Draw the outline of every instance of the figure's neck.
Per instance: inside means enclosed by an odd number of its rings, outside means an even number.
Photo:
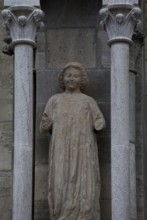
[[[67,89],[69,90],[65,89],[65,93],[68,94],[77,94],[81,93],[80,89],[72,90],[71,90]]]

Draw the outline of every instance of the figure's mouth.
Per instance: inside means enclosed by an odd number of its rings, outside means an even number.
[[[75,82],[73,81],[69,81],[68,84],[75,84]]]

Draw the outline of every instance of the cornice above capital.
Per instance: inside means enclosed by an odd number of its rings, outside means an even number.
[[[141,10],[139,7],[130,5],[128,4],[120,4],[118,5],[111,5],[101,9],[99,15],[100,13],[101,21],[101,27],[107,31],[109,39],[108,43],[109,43],[110,46],[112,43],[120,41],[121,42],[127,42],[131,44],[132,40],[132,36],[135,28],[141,25]]]
[[[11,37],[12,41],[11,45],[13,46],[17,44],[30,44],[34,46],[36,46],[35,40],[36,36],[36,33],[39,27],[43,25],[43,22],[42,22],[44,15],[42,11],[42,10],[39,9],[34,7],[29,7],[24,6],[20,7],[11,7],[2,11],[2,16],[4,20],[4,21],[3,25],[7,32],[9,32]]]

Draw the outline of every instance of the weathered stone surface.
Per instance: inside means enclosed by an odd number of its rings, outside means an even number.
[[[35,201],[42,200],[42,201],[47,200],[48,192],[48,165],[36,165],[35,170]]]
[[[101,197],[100,195],[101,200],[110,200],[110,205],[111,203],[111,163],[107,162],[103,162],[103,164],[101,161],[100,165],[100,169],[101,183],[101,195],[100,193]]]
[[[1,100],[0,101],[2,104],[0,110],[0,121],[9,121],[13,119],[13,105],[10,103],[8,103],[13,101],[8,101],[6,98],[5,100],[3,99]]]
[[[110,48],[106,42],[108,42],[108,38],[107,33],[102,30],[99,30],[97,34],[97,38],[98,50],[97,58],[98,66],[101,68],[110,68]]]
[[[48,52],[47,50],[48,68],[61,68],[67,63],[73,61],[77,61],[81,63],[86,67],[87,67],[91,68],[96,66],[96,44],[95,33],[95,29],[90,28],[92,29],[87,28],[83,29],[79,28],[81,29],[52,29],[48,31],[47,42]]]
[[[1,171],[0,172],[0,219],[5,220],[11,220],[12,218],[11,213],[12,203],[11,199],[12,195],[12,176],[11,172]]]
[[[0,147],[4,147],[8,149],[10,151],[12,150],[13,142],[12,143],[13,139],[13,132],[12,130],[13,126],[11,121],[7,121],[9,122],[0,122]]]
[[[111,200],[102,200],[100,201],[101,215],[101,220],[111,220],[111,214],[112,216],[111,211]]]
[[[89,1],[77,0],[71,0],[69,1],[63,0],[59,2],[58,0],[53,0],[55,1],[41,1],[41,7],[44,12],[45,12],[46,16],[46,22],[47,28],[66,27],[93,27],[98,25],[99,24],[98,19],[98,12],[101,7],[101,1],[98,1],[94,0],[90,2]]]
[[[36,55],[35,63],[35,67],[37,71],[39,70],[43,70],[47,68],[47,59],[46,54],[42,52],[38,52]]]
[[[0,198],[8,197],[11,196],[11,192],[12,184],[11,186],[12,182],[12,173],[9,171],[10,172],[0,171]]]
[[[3,198],[5,197],[0,198],[0,219],[3,220],[12,220],[12,209],[11,211],[12,207],[11,200],[11,196],[9,197],[7,197]]]
[[[34,203],[34,220],[48,220],[49,218],[48,202],[47,200],[46,200],[36,200]]]
[[[35,153],[35,164],[37,165],[48,164],[48,157],[49,143],[48,144],[49,140],[48,139],[50,138],[46,137],[42,138],[37,138],[36,136],[36,140]],[[38,173],[37,173],[38,175],[40,174]]]
[[[110,142],[111,140],[109,136],[105,136],[101,137],[101,136],[99,137],[98,135],[98,142],[99,158],[100,164],[103,166],[105,164],[111,163],[111,144]]]
[[[12,150],[7,149],[9,148],[3,147],[0,146],[0,169],[3,170],[11,170],[12,168]]]
[[[45,48],[46,50],[45,46],[46,48],[46,36],[45,32],[41,31],[43,32],[39,31],[37,34],[37,53],[40,52],[45,52]]]
[[[86,93],[90,96],[92,96],[98,103],[103,102],[109,102],[110,100],[110,72],[109,70],[101,69],[87,69],[87,73],[89,78],[89,85],[87,89],[86,88]]]

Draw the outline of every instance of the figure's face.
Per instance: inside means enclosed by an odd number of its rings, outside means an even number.
[[[80,89],[81,79],[81,75],[80,71],[72,67],[71,67],[67,69],[64,74],[64,81],[65,89],[70,91],[74,91]]]

